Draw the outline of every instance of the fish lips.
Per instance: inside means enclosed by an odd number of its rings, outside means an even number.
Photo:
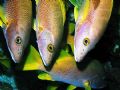
[[[13,47],[15,49],[11,49],[8,47],[10,54],[12,58],[15,63],[19,63],[21,61],[23,54],[23,50],[21,48],[17,48]],[[12,51],[13,50],[15,51]]]

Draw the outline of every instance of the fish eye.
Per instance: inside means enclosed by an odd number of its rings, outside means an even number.
[[[18,44],[21,44],[22,42],[22,41],[21,37],[17,36],[15,41],[17,45]]]
[[[90,43],[90,39],[88,38],[86,38],[83,40],[83,44],[86,46],[88,46]]]
[[[54,46],[51,44],[49,44],[47,48],[49,52],[53,53],[54,51]]]

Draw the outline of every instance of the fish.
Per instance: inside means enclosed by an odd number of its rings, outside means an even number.
[[[37,41],[39,52],[43,61],[43,62],[45,66],[49,66],[53,60],[56,55],[56,54],[59,50],[58,49],[60,48],[60,44],[62,40],[64,29],[64,25],[66,16],[66,12],[65,7],[64,0],[40,0],[35,2],[37,2],[36,14],[36,18],[35,22],[36,26],[36,33]]]
[[[105,77],[105,73],[103,65],[98,61],[100,60],[95,59],[91,59],[90,58],[91,62],[82,64],[79,66],[86,66],[84,67],[78,67],[77,63],[75,61],[74,56],[70,54],[66,51],[63,49],[61,49],[59,57],[58,57],[53,66],[51,69],[51,70],[46,69],[46,68],[42,62],[42,59],[39,54],[38,50],[36,50],[31,44],[30,49],[28,55],[26,59],[26,61],[23,65],[22,64],[23,68],[16,67],[18,68],[24,70],[22,71],[35,70],[39,70],[38,79],[43,80],[53,81],[57,81],[67,83],[73,85],[77,87],[83,87],[87,86],[86,88],[104,88],[106,85]]]
[[[32,26],[32,1],[30,0],[6,0],[4,5],[5,21],[3,20],[5,25],[4,30],[3,30],[7,45],[9,51],[12,58],[15,63],[19,63],[22,59],[24,54],[24,52],[28,44],[31,30]]]
[[[106,27],[108,23],[112,12],[113,4],[113,0],[84,0],[81,5],[81,2],[80,1],[80,5],[76,5],[79,4],[79,0],[70,0],[74,5],[75,6],[74,10],[75,20],[76,23],[75,28],[74,45],[74,53],[75,61],[77,62],[81,62],[88,53],[89,52],[93,49],[100,39],[104,33],[106,29]],[[74,2],[78,2],[77,4]]]

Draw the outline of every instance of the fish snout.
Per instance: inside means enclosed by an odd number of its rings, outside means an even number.
[[[17,49],[14,51],[14,52],[10,50],[9,50],[12,58],[15,63],[19,63],[21,61],[23,54],[22,50],[20,49],[21,50]]]
[[[53,58],[51,57],[53,57],[52,53],[48,53],[48,52],[43,50],[42,52],[41,48],[39,48],[39,51],[43,62],[45,66],[49,66],[50,65]]]
[[[75,48],[74,53],[74,57],[76,62],[81,62],[84,58],[86,54],[84,54],[86,53],[80,50],[80,53],[77,48],[76,50]]]
[[[13,57],[14,62],[16,63],[20,63],[21,59],[21,56],[19,56],[15,57],[17,56]]]
[[[46,58],[42,57],[43,62],[45,66],[49,66],[51,62],[52,58],[48,57],[50,58]]]
[[[84,56],[78,55],[80,56],[76,55],[75,56],[75,61],[77,62],[81,62],[84,58]]]

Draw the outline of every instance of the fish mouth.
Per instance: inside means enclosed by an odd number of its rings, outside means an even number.
[[[75,56],[75,61],[78,62],[82,62],[86,55],[86,54],[83,55]]]
[[[42,60],[45,66],[49,66],[51,63],[52,58],[48,59],[46,59],[43,57],[42,56]]]
[[[19,55],[16,56],[8,47],[12,60],[16,63],[19,63],[21,61],[22,57],[22,52],[19,52]]]
[[[14,62],[16,63],[20,63],[20,62],[22,58],[22,56],[19,56],[15,57],[15,55],[11,54],[11,56]]]
[[[85,58],[86,54],[85,52],[78,53],[75,49],[74,53],[74,57],[76,62],[83,62],[81,61]]]
[[[82,62],[82,61],[84,58],[84,56],[81,57],[75,56],[75,61],[78,62]]]
[[[50,64],[51,63],[47,60],[45,60],[42,56],[42,60],[45,66],[49,66]]]
[[[43,63],[45,66],[49,66],[50,64],[51,59],[49,58],[48,60],[47,58],[45,59],[46,58],[42,56],[42,53],[40,53]]]
[[[47,66],[49,66],[50,65],[52,60],[52,56],[51,55],[49,56],[44,55],[44,53],[42,53],[42,52],[39,48],[39,52],[44,65]]]

